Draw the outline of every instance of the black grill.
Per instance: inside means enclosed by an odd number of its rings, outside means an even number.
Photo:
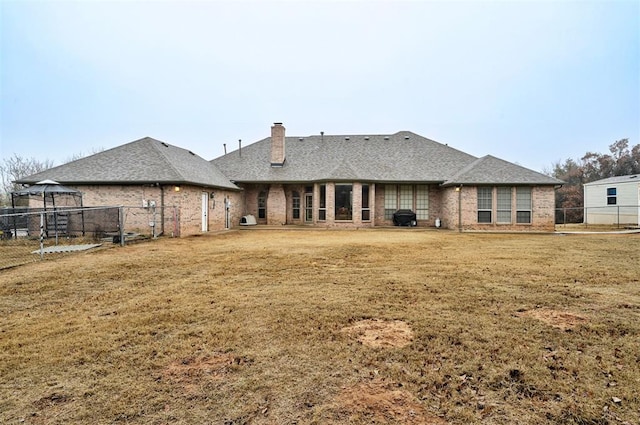
[[[393,221],[394,225],[399,226],[410,226],[412,227],[417,225],[416,213],[412,211],[407,209],[408,210],[400,210],[396,211],[393,215]]]

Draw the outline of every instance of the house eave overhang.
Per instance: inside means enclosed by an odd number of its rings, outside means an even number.
[[[235,191],[242,191],[242,189],[238,187],[232,187],[212,184],[199,182],[193,182],[181,180],[151,180],[129,181],[84,181],[80,180],[76,181],[67,180],[58,182],[61,184],[67,185],[88,186],[109,186],[158,186],[156,187],[165,186],[187,185]],[[26,185],[32,185],[37,183],[34,181],[24,180],[16,180],[14,183]]]
[[[336,182],[340,183],[357,182],[381,184],[419,184],[432,185],[430,184],[440,185],[443,181],[427,180],[399,180],[395,179],[391,180],[364,178],[322,178],[324,179],[306,180],[277,180],[273,179],[255,180],[234,180],[234,183],[239,184],[304,184],[323,183]]]
[[[486,182],[472,181],[448,181],[441,184],[440,186],[444,188],[452,187],[467,186],[533,186],[552,186],[556,187],[561,186],[565,183],[561,182],[492,182],[484,181]]]

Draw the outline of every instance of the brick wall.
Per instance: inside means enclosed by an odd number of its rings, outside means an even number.
[[[428,208],[428,218],[419,220],[418,221],[417,225],[421,227],[428,227],[435,226],[435,221],[437,217],[443,220],[443,191],[437,185],[428,185],[428,197],[429,201]],[[385,184],[376,184],[375,203],[375,225],[393,226],[393,219],[384,219],[385,213],[385,207],[384,203],[385,195]],[[412,185],[414,189],[414,206],[415,204],[415,185]]]
[[[553,186],[532,187],[532,219],[530,224],[515,224],[516,201],[515,194],[512,198],[513,223],[502,223],[478,224],[477,219],[477,187],[464,185],[458,193],[455,187],[440,188],[436,185],[429,185],[429,219],[418,221],[418,226],[427,227],[435,226],[436,219],[440,218],[442,228],[458,229],[461,218],[463,230],[486,231],[554,231],[554,218],[555,196]],[[267,219],[258,222],[264,224],[304,224],[305,185],[246,185],[243,195],[244,214],[252,214],[258,218],[257,198],[260,191],[264,190],[267,194]],[[370,197],[371,221],[362,221],[361,213],[362,197],[362,184],[358,182],[352,183],[352,195],[353,211],[352,220],[346,221],[335,220],[335,183],[329,182],[326,185],[326,220],[318,221],[318,215],[320,192],[320,184],[315,184],[313,192],[314,200],[313,216],[315,225],[331,227],[358,227],[391,226],[393,222],[384,218],[384,184],[370,184]],[[292,210],[293,191],[298,191],[301,198],[300,219],[293,219]],[[494,192],[494,222],[497,198]],[[460,217],[458,207],[459,203],[461,207]]]
[[[84,185],[73,187],[83,192],[83,206],[126,206],[125,230],[145,234],[151,234],[150,222],[154,222],[156,235],[162,232],[166,235],[185,236],[202,233],[203,207],[203,195],[206,194],[208,232],[225,229],[225,197],[231,201],[230,220],[231,227],[238,226],[242,213],[243,196],[241,192],[187,185],[179,185],[180,190],[176,192],[173,185],[162,186],[152,185]],[[214,193],[213,199],[210,193]]]
[[[459,225],[458,204],[460,194],[452,187],[442,189],[441,194],[441,212],[440,216],[441,220],[441,227],[448,229],[458,229]]]
[[[551,232],[555,230],[555,191],[553,186],[548,186],[532,187],[532,208],[531,223],[521,224],[516,222],[515,216],[516,210],[516,202],[515,195],[512,196],[512,223],[496,223],[496,214],[497,196],[494,188],[493,197],[493,223],[486,224],[477,222],[477,186],[462,187],[462,216],[463,230],[485,231],[536,231]]]
[[[287,223],[286,209],[287,201],[283,185],[279,184],[272,184],[269,188],[266,205],[267,211],[267,224],[272,225],[283,225]]]

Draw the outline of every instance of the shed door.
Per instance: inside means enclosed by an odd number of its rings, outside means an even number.
[[[202,195],[202,231],[207,233],[208,229],[208,202],[209,196],[207,192],[203,192]]]

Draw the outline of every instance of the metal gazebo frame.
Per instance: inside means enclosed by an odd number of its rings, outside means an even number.
[[[45,180],[36,183],[36,184],[20,190],[11,192],[12,206],[15,210],[15,203],[16,199],[24,196],[31,197],[37,197],[41,199],[43,203],[44,220],[41,224],[41,234],[43,229],[47,229],[46,223],[47,209],[47,204],[53,212],[55,234],[56,240],[56,246],[58,241],[58,210],[56,204],[56,198],[62,196],[71,196],[77,205],[79,199],[79,206],[82,210],[82,194],[80,191],[66,187],[52,180]],[[81,213],[82,221],[82,235],[84,236],[85,230],[84,217],[84,213]],[[14,235],[18,236],[14,217]]]

